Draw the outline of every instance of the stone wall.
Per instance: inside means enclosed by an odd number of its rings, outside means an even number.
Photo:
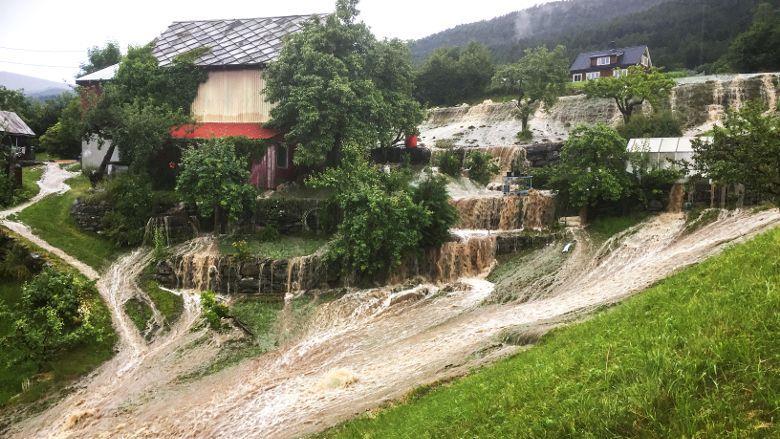
[[[180,256],[158,262],[155,271],[155,279],[162,285],[169,288],[179,288],[205,290],[211,290],[224,294],[247,294],[264,296],[282,300],[287,292],[335,287],[340,283],[339,270],[325,263],[321,255],[315,255],[282,260],[274,260],[266,258],[240,258],[233,255],[219,256],[214,259],[198,260]]]
[[[96,233],[102,231],[102,226],[103,218],[110,208],[107,202],[103,201],[95,203],[87,203],[80,199],[77,199],[71,208],[70,214],[77,226],[82,230]]]
[[[300,198],[266,198],[257,201],[253,224],[257,226],[266,227],[270,226],[276,228],[283,233],[297,233],[303,231],[314,231],[319,232],[328,229],[331,224],[330,217],[333,212],[328,203],[324,200]]]
[[[559,142],[555,143],[539,143],[526,146],[526,158],[532,168],[537,168],[542,167],[556,163],[560,158],[560,154],[563,147],[563,142]]]

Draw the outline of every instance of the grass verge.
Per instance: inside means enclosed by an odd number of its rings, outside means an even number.
[[[17,216],[18,220],[30,226],[34,233],[52,245],[61,249],[72,256],[100,271],[106,268],[122,251],[109,241],[96,234],[83,231],[77,227],[70,215],[70,209],[77,197],[85,195],[90,186],[88,180],[82,174],[67,181],[71,188],[66,194],[50,196],[20,212]]]
[[[780,229],[776,229],[745,244],[734,247],[700,265],[686,269],[611,310],[603,312],[586,322],[560,329],[546,335],[536,347],[405,403],[349,422],[324,433],[322,437],[777,437],[780,432],[777,417],[780,406],[780,355],[777,342],[780,332]]]
[[[277,260],[309,255],[314,253],[327,243],[327,239],[322,237],[312,236],[286,236],[286,235],[270,241],[262,241],[250,236],[227,237],[220,240],[219,247],[222,254],[229,255],[238,253],[237,249],[233,247],[233,243],[241,240],[246,241],[247,245],[246,249],[250,254],[257,255],[261,255],[268,258]]]
[[[610,216],[598,217],[588,224],[587,229],[591,237],[597,242],[603,242],[615,235],[624,231],[648,218],[649,214],[643,212],[641,213],[635,213],[624,216]]]

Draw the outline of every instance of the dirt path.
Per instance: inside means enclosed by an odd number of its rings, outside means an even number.
[[[44,173],[38,184],[41,189],[39,193],[30,200],[22,204],[0,212],[0,224],[61,259],[66,263],[72,266],[88,278],[94,280],[99,278],[97,271],[58,248],[52,246],[37,236],[25,224],[7,219],[10,216],[16,214],[36,203],[48,196],[67,192],[71,188],[64,182],[78,173],[66,171],[56,164],[52,163],[47,163]]]
[[[82,420],[94,414],[98,408],[121,409],[116,405],[111,405],[111,401],[125,403],[166,385],[183,373],[209,359],[216,350],[207,344],[202,348],[189,349],[183,356],[175,353],[186,343],[191,343],[204,335],[204,331],[191,331],[200,316],[199,296],[189,292],[173,292],[182,295],[184,302],[184,310],[182,316],[168,332],[147,343],[123,310],[126,300],[135,296],[149,299],[139,288],[135,280],[150,261],[150,252],[141,248],[121,258],[109,267],[102,277],[96,270],[48,243],[36,235],[25,224],[7,219],[12,215],[18,213],[48,196],[67,192],[71,188],[64,182],[78,174],[66,171],[56,164],[50,162],[38,184],[41,189],[40,193],[22,205],[0,212],[0,224],[61,259],[92,280],[97,280],[97,288],[110,310],[115,328],[119,337],[117,355],[79,383],[75,392],[50,409],[26,422],[60,422],[57,427],[78,425]],[[160,312],[153,308],[156,316]]]
[[[401,395],[421,384],[464,372],[475,365],[515,351],[496,342],[502,331],[537,327],[589,312],[600,306],[619,301],[682,268],[698,262],[722,250],[729,243],[739,241],[780,224],[780,210],[757,213],[740,212],[723,216],[716,222],[685,236],[683,215],[664,214],[633,229],[598,252],[584,239],[555,276],[531,301],[485,306],[494,286],[481,279],[468,279],[446,289],[427,284],[403,291],[387,289],[359,291],[320,307],[303,337],[276,352],[255,359],[192,384],[177,385],[170,379],[192,362],[201,364],[209,348],[181,348],[198,338],[194,335],[171,335],[170,342],[144,350],[143,345],[125,349],[77,394],[35,419],[16,426],[16,437],[189,437],[193,438],[294,437],[321,430]],[[120,365],[132,364],[125,374]],[[121,290],[122,282],[108,282]],[[136,264],[131,255],[124,263]],[[131,268],[118,266],[120,273]]]

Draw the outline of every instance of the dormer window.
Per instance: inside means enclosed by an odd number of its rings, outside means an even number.
[[[610,65],[611,63],[611,58],[610,56],[606,56],[604,57],[598,57],[597,60],[597,66],[601,66]]]

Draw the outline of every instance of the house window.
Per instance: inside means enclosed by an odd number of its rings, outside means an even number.
[[[617,78],[619,78],[627,75],[628,74],[628,70],[626,69],[615,69],[613,72],[613,76]]]
[[[611,63],[611,57],[609,56],[605,56],[607,57],[598,57],[597,60],[597,65],[599,66],[610,65]]]
[[[276,164],[277,168],[283,169],[287,169],[289,165],[289,153],[287,145],[276,145]]]
[[[590,80],[599,79],[600,77],[600,72],[588,72],[586,75],[587,79]]]
[[[580,73],[578,73],[573,75],[573,80],[574,82],[578,82],[582,81],[582,74]]]

